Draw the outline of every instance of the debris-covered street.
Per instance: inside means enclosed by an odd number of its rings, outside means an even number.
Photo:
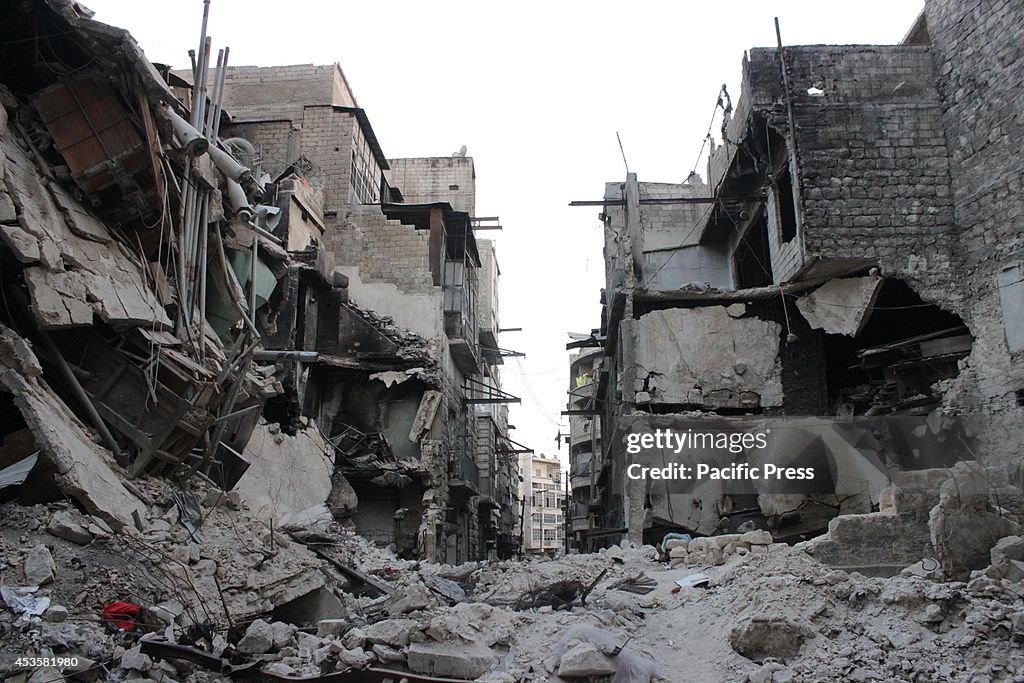
[[[715,86],[713,115],[694,166],[649,180],[649,154],[678,156],[672,130],[641,154],[615,132],[614,165],[588,163],[568,150],[596,145],[583,108],[557,130],[558,150],[531,131],[561,116],[556,106],[508,125],[487,95],[513,58],[500,55],[505,35],[459,66],[397,40],[423,9],[372,26],[405,64],[366,62],[396,100],[370,95],[411,118],[369,115],[341,63],[284,63],[287,55],[318,54],[330,40],[314,39],[340,10],[318,6],[308,36],[259,41],[259,66],[233,60],[253,55],[237,2],[197,0],[179,8],[199,32],[179,35],[180,16],[137,19],[147,32],[166,18],[163,45],[179,62],[161,63],[128,30],[105,23],[139,4],[97,12],[74,0],[0,1],[0,681],[202,683],[215,681],[711,683],[1024,681],[1024,175],[1024,5],[1017,0],[932,0],[892,10],[912,23],[870,21],[810,4],[774,22],[773,45],[737,50],[739,83]],[[416,156],[385,156],[389,135],[403,152],[448,145],[431,115],[469,121],[483,151],[515,146],[512,154]],[[591,34],[554,8],[508,19],[581,48]],[[523,82],[575,99],[576,80],[523,58]],[[678,17],[682,32],[634,46],[646,55],[684,38],[709,55],[712,40]],[[561,224],[547,201],[569,211],[599,211],[585,232]],[[549,156],[571,180],[538,181],[533,162]],[[683,75],[686,98],[696,77],[728,72],[717,57]],[[788,26],[846,43],[789,45]],[[431,68],[431,98],[418,97],[417,68]],[[859,34],[894,37],[889,44],[852,44]],[[738,23],[726,43],[748,38]],[[647,100],[627,103],[647,117]]]

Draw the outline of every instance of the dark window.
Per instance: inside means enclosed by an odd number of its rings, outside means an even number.
[[[782,241],[788,243],[795,238],[797,230],[796,210],[794,202],[793,188],[791,176],[788,166],[776,179],[776,199],[779,209],[779,217]]]

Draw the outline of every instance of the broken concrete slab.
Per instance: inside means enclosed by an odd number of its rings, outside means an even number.
[[[250,625],[243,636],[238,642],[237,647],[238,651],[244,654],[248,654],[261,655],[267,653],[274,645],[274,636],[273,627],[267,622],[261,619],[255,619]]]
[[[714,408],[747,408],[780,406],[782,402],[781,366],[778,357],[781,325],[753,317],[733,318],[722,305],[690,309],[669,309],[652,311],[635,320],[623,320],[623,333],[633,340],[634,356],[626,365],[644,367],[649,373],[646,392],[652,404],[684,404]]]
[[[32,586],[42,586],[53,581],[56,570],[55,562],[48,548],[42,544],[38,544],[26,555],[23,566],[26,583]]]
[[[438,391],[431,390],[424,392],[410,430],[409,439],[412,443],[417,443],[428,434],[434,422],[443,394]]]
[[[799,298],[796,303],[802,315],[813,329],[821,329],[830,334],[840,334],[853,337],[858,335],[867,321],[871,308],[874,304],[880,290],[883,279],[880,275],[830,280],[812,292]]]
[[[408,648],[407,659],[409,668],[416,672],[430,675],[455,677],[470,680],[476,679],[489,671],[498,663],[499,657],[493,650],[475,641],[467,642],[462,641],[436,642],[413,642]]]
[[[332,476],[334,472],[333,453],[314,423],[304,429],[298,429],[293,437],[282,432],[262,419],[254,429],[243,454],[250,465],[235,488],[248,504],[254,516],[263,519],[275,518],[279,521],[286,516],[300,515],[314,508],[323,506],[332,491]]]
[[[784,616],[776,616],[758,615],[742,621],[733,628],[729,635],[729,643],[736,652],[751,660],[760,663],[768,659],[787,661],[797,656],[805,641],[813,635],[813,630],[804,625]]]
[[[84,509],[102,519],[115,529],[120,529],[133,523],[133,513],[142,514],[145,510],[143,503],[125,488],[114,469],[109,453],[94,443],[83,425],[50,389],[35,379],[26,378],[12,368],[0,372],[0,383],[13,394],[15,403],[32,432],[44,458],[55,467],[55,484],[67,495],[77,500]]]
[[[63,510],[55,513],[47,525],[47,531],[57,537],[79,545],[86,545],[92,541],[93,535],[89,532],[84,518],[68,510]]]
[[[28,264],[37,262],[40,258],[40,252],[38,240],[20,227],[16,225],[0,225],[0,237],[11,250],[18,262]]]
[[[367,643],[379,643],[399,647],[403,647],[409,644],[411,635],[419,630],[419,623],[412,619],[386,619],[367,626],[363,630]]]
[[[557,674],[563,678],[588,678],[592,676],[608,676],[616,673],[617,667],[615,660],[602,652],[594,645],[590,643],[581,643],[569,649],[560,657]]]
[[[87,300],[87,288],[81,272],[51,272],[42,267],[27,267],[23,272],[32,303],[31,308],[36,321],[44,329],[56,329],[91,325],[93,320],[93,308]]]
[[[42,368],[32,348],[31,343],[6,326],[0,324],[0,367],[8,367],[29,378],[38,376],[42,374]]]

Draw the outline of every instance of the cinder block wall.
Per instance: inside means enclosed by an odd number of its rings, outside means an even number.
[[[433,290],[432,277],[429,266],[429,249],[427,232],[384,217],[377,206],[352,207],[350,211],[325,233],[326,248],[338,265],[357,266],[363,282],[386,282],[396,285],[400,291],[412,293],[425,293]],[[381,314],[389,314],[382,309]]]
[[[389,174],[390,182],[402,191],[405,203],[427,203],[441,201],[449,201],[455,210],[464,211],[475,216],[475,171],[473,159],[469,157],[430,157],[416,158],[388,159],[391,169]]]
[[[245,66],[229,67],[225,76],[224,99],[224,108],[236,121],[259,120],[278,118],[301,120],[304,106],[314,104],[333,104],[345,106],[357,106],[354,98],[343,75],[337,65],[319,65],[305,64],[268,67]]]

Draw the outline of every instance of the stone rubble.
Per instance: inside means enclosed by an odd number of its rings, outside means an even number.
[[[0,567],[4,584],[42,583],[34,596],[52,601],[41,617],[24,616],[4,607],[0,617],[0,638],[12,652],[42,656],[74,655],[95,663],[91,673],[64,670],[66,680],[149,679],[182,683],[221,680],[215,673],[183,660],[158,658],[147,650],[149,640],[178,642],[242,662],[255,660],[268,675],[303,676],[370,667],[491,683],[530,681],[965,681],[1010,681],[1024,675],[1023,537],[1004,537],[991,551],[991,565],[958,582],[911,568],[890,578],[869,577],[824,566],[804,549],[773,542],[764,531],[667,541],[664,552],[649,546],[614,546],[593,554],[448,566],[404,560],[341,528],[285,535],[271,547],[270,531],[252,515],[244,496],[231,502],[196,483],[187,494],[202,502],[198,543],[180,522],[167,482],[152,478],[137,480],[138,491],[154,502],[143,519],[143,532],[131,527],[109,534],[63,504],[0,507]],[[588,586],[605,571],[585,601],[560,610],[557,603],[516,609],[523,595],[568,579]],[[132,630],[120,630],[99,618],[104,605],[119,599],[142,607]],[[375,585],[361,584],[309,550],[315,542]],[[654,581],[655,589],[644,596],[611,587],[642,574]],[[707,586],[680,588],[676,581],[699,571],[711,578]],[[4,679],[28,683],[38,672],[5,667]],[[100,531],[83,546],[81,536],[63,533],[69,527]]]

